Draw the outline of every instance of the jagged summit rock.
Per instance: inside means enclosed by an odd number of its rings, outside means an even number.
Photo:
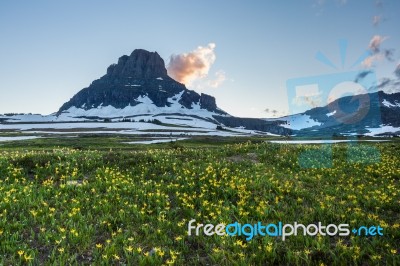
[[[227,114],[217,107],[214,97],[204,94],[199,95],[197,92],[187,89],[184,84],[178,82],[168,76],[164,61],[157,52],[151,52],[141,49],[137,49],[132,52],[130,56],[125,55],[120,57],[117,64],[113,64],[108,67],[107,72],[103,77],[92,82],[90,86],[81,90],[60,108],[57,114],[59,115],[64,112],[77,113],[84,117],[83,111],[87,111],[92,110],[91,114],[96,113],[100,117],[110,114],[110,107],[118,109],[126,109],[123,114],[132,115],[138,115],[142,112],[178,112],[196,110],[205,110],[217,114]],[[98,110],[93,113],[93,109]],[[131,108],[137,106],[138,108]]]
[[[141,49],[137,49],[132,52],[130,56],[125,55],[120,57],[117,64],[113,64],[108,67],[106,77],[111,81],[122,78],[129,78],[148,79],[161,77],[166,78],[168,77],[167,72],[164,61],[157,52],[149,52],[145,50]]]

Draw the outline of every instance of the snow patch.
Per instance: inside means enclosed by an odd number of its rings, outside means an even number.
[[[153,101],[146,95],[147,96],[142,96],[144,95],[140,96],[135,100],[137,101],[144,104],[149,105],[154,105]]]
[[[394,104],[390,102],[385,99],[382,101],[382,103],[383,105],[389,108],[396,107],[400,107],[400,103],[395,102],[395,104]]]
[[[21,136],[19,137],[0,137],[0,142],[10,141],[27,140],[41,138],[37,136]]]
[[[376,128],[368,128],[366,129],[370,132],[365,134],[365,135],[370,136],[374,136],[379,134],[390,133],[400,132],[400,128],[386,125],[381,125],[380,127]]]
[[[319,122],[312,119],[311,119],[309,115],[299,114],[301,115],[295,115],[288,117],[283,118],[285,119],[278,119],[281,120],[285,120],[288,122],[284,124],[279,125],[281,126],[290,129],[296,130],[300,130],[305,128],[309,128],[315,126],[320,126],[322,123]]]
[[[176,141],[188,139],[189,138],[179,138],[173,139],[167,138],[169,139],[159,139],[151,140],[141,141],[125,142],[123,143],[130,144],[150,144],[163,143],[174,142]]]
[[[271,140],[273,141],[268,141],[266,142],[281,144],[331,144],[335,143],[352,142],[356,142],[361,140]],[[363,140],[362,141],[371,142],[375,142],[388,141],[386,140]]]
[[[336,110],[334,110],[334,111],[326,114],[327,117],[329,117],[335,114],[336,114]]]

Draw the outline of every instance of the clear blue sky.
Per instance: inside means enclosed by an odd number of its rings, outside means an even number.
[[[394,49],[393,62],[384,59],[377,61],[375,69],[379,78],[391,76],[400,59],[400,1],[352,0],[256,1],[164,1],[92,1],[59,1],[43,0],[33,1],[5,0],[0,2],[0,113],[13,112],[27,112],[47,114],[57,111],[60,106],[82,88],[86,87],[94,80],[105,74],[106,68],[124,54],[130,54],[136,47],[158,52],[168,64],[169,55],[192,51],[200,45],[205,46],[209,43],[215,43],[216,59],[210,70],[210,74],[222,69],[226,74],[226,80],[219,88],[203,88],[202,92],[215,96],[220,107],[233,115],[252,117],[267,117],[266,108],[284,111],[288,109],[286,81],[291,78],[328,74],[337,71],[314,59],[319,50],[340,67],[340,56],[337,41],[341,39],[348,39],[349,46],[344,70],[366,50],[372,37],[376,35],[387,37],[380,47]],[[381,17],[379,25],[373,26],[373,16]]]

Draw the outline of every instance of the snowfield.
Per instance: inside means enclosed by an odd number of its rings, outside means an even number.
[[[159,139],[151,140],[141,141],[125,142],[123,143],[130,144],[152,144],[163,143],[167,143],[173,141],[171,142],[176,142],[176,141],[188,139],[189,138],[170,138],[166,139]]]
[[[220,130],[216,130],[216,125],[211,123],[197,121],[188,121],[192,124],[206,126],[206,127],[175,126],[165,126],[152,123],[142,122],[111,122],[107,123],[101,122],[58,123],[32,123],[24,124],[20,123],[6,124],[0,124],[0,130],[13,131],[18,131],[25,134],[50,135],[57,135],[65,137],[70,137],[71,135],[104,134],[137,135],[144,136],[183,136],[187,137],[202,136],[242,136],[263,135],[267,135],[267,133],[257,132],[250,130],[240,129]],[[171,123],[171,119],[165,119],[166,121]],[[23,138],[29,139],[26,137],[20,137]]]
[[[112,106],[100,106],[86,110],[84,104],[79,108],[74,106],[63,112],[58,116],[55,114],[45,116],[28,114],[26,115],[0,116],[0,119],[4,121],[0,126],[0,130],[17,130],[25,133],[70,135],[73,134],[119,134],[142,135],[176,135],[199,136],[235,136],[267,134],[268,133],[258,132],[241,128],[225,130],[217,130],[216,128],[219,123],[212,117],[215,115],[224,116],[228,116],[202,109],[199,102],[192,105],[190,110],[179,103],[184,91],[183,91],[167,99],[170,106],[166,107],[157,107],[150,98],[146,95],[141,96],[136,99],[140,103],[134,106],[129,106],[119,109]],[[132,122],[119,122],[129,120]]]
[[[388,141],[386,140],[355,140],[350,139],[346,140],[277,140],[267,141],[271,143],[282,144],[332,144],[337,143],[352,142],[356,142],[360,141],[365,142],[377,142]]]
[[[141,96],[136,99],[140,103],[134,106],[126,106],[125,108],[119,109],[112,106],[101,106],[85,110],[85,104],[80,108],[72,107],[58,115],[52,114],[47,116],[26,114],[27,115],[0,116],[0,119],[4,120],[7,124],[0,124],[0,130],[10,130],[33,131],[37,133],[56,134],[65,134],[64,130],[79,129],[75,133],[94,133],[103,134],[107,133],[130,134],[145,134],[145,130],[158,131],[181,131],[181,133],[194,132],[212,133],[216,135],[230,135],[225,132],[220,132],[216,131],[217,123],[213,117],[215,115],[221,115],[201,108],[199,103],[193,103],[190,109],[186,108],[179,103],[184,91],[168,98],[169,107],[157,107],[147,95]],[[253,131],[240,129],[234,131],[231,135],[238,135],[255,134]],[[147,123],[155,120],[164,124]],[[118,122],[125,119],[133,120],[131,122]],[[103,123],[105,119],[113,123]],[[81,129],[91,129],[87,132]],[[94,129],[98,129],[95,133]],[[101,129],[108,129],[107,131]]]
[[[82,116],[90,117],[113,118],[119,118],[143,115],[152,115],[153,117],[159,114],[171,114],[175,113],[185,115],[193,115],[214,120],[213,119],[213,115],[221,115],[219,114],[200,108],[200,102],[191,104],[192,109],[188,109],[179,103],[184,92],[183,91],[167,99],[171,106],[165,107],[157,107],[148,96],[140,96],[135,100],[141,103],[134,106],[127,106],[121,109],[110,106],[101,106],[87,110],[80,108],[72,107],[62,113],[57,119],[63,121],[72,121],[69,119],[74,119],[77,117],[84,117]]]
[[[157,125],[152,123],[138,122],[112,122],[108,123],[100,122],[84,122],[80,123],[42,123],[34,124],[36,123],[28,124],[1,124],[0,129],[11,129],[24,131],[36,129],[99,129],[109,129],[118,130],[127,129],[135,131],[150,130],[177,130],[181,129],[183,131],[187,130],[192,131],[208,131],[208,129],[202,128],[173,127],[167,126]]]
[[[34,114],[0,115],[0,130],[11,131],[20,131],[26,134],[32,133],[37,134],[69,136],[73,134],[111,134],[144,135],[150,136],[155,135],[163,136],[167,135],[174,136],[249,136],[258,135],[279,136],[274,134],[252,130],[248,130],[242,127],[230,128],[226,130],[217,130],[217,125],[224,127],[214,119],[214,115],[231,117],[230,115],[217,113],[202,109],[199,102],[192,104],[191,108],[187,108],[179,103],[184,92],[184,90],[168,99],[169,107],[157,107],[147,95],[140,96],[135,100],[140,103],[134,106],[129,105],[124,108],[117,108],[100,104],[97,108],[86,109],[85,104],[78,108],[74,106],[64,111],[59,115],[54,114],[46,115]],[[288,129],[299,130],[315,127],[315,132],[322,123],[305,114],[297,114],[289,116],[265,119],[265,121],[279,121],[280,126]],[[393,127],[388,125],[383,125],[378,128],[366,128],[369,132],[366,136],[375,136],[386,133],[399,134],[400,128]],[[389,108],[400,108],[400,103],[383,100],[382,104]],[[336,110],[326,114],[327,118],[336,114]],[[130,86],[138,86],[134,84]]]
[[[365,135],[370,136],[375,136],[379,134],[390,133],[397,133],[399,136],[400,130],[400,128],[391,126],[383,125],[382,125],[378,128],[367,128],[370,132],[365,134]]]
[[[20,137],[0,137],[0,142],[10,141],[14,141],[25,140],[36,139],[40,137],[36,136],[22,136]]]

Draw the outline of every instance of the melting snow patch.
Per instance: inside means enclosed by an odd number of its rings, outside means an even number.
[[[281,144],[330,144],[335,143],[350,142],[359,141],[357,140],[274,140],[272,141],[268,141],[266,142]],[[375,142],[388,141],[386,140],[361,140],[364,141],[371,142]]]
[[[153,104],[153,101],[147,96],[139,96],[136,100],[144,104],[151,105]]]
[[[395,104],[394,104],[390,102],[385,99],[384,99],[382,103],[383,105],[389,108],[394,107],[400,107],[400,103],[395,102]]]
[[[150,144],[163,143],[174,142],[176,141],[188,139],[189,138],[178,138],[174,139],[159,139],[151,140],[141,141],[125,142],[127,144]]]
[[[0,137],[0,142],[9,141],[10,141],[27,140],[39,138],[40,137],[34,136],[22,136],[18,137]]]
[[[197,103],[192,102],[191,107],[193,110],[200,110],[201,109],[200,102],[199,100]]]
[[[377,128],[367,128],[370,132],[365,134],[365,135],[370,136],[374,136],[379,134],[388,133],[392,133],[399,132],[400,130],[400,128],[392,127],[394,126],[389,126],[381,125],[381,127]]]
[[[334,110],[334,111],[326,114],[327,117],[329,117],[335,114],[336,114],[336,110]]]
[[[301,114],[302,115],[294,115],[290,117],[288,117],[287,124],[281,124],[280,126],[291,129],[296,130],[300,130],[302,129],[321,125],[321,123],[312,119],[311,119],[309,115],[305,115]]]

